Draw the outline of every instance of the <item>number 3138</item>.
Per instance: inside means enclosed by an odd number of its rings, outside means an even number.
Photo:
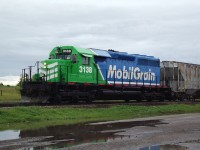
[[[82,73],[92,73],[92,67],[84,66],[79,66],[79,72]]]

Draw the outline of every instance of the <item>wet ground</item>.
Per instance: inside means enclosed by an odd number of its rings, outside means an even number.
[[[131,149],[136,150],[184,150],[189,149],[193,150],[200,149],[200,114],[187,114],[183,115],[179,115],[156,117],[142,119],[128,120],[107,122],[91,123],[71,125],[53,126],[37,129],[39,130],[14,130],[0,131],[0,149],[20,149],[24,150],[41,149],[69,149],[74,150],[78,149],[87,150],[102,150],[106,149],[121,150],[127,150]]]
[[[99,143],[106,142],[110,140],[130,138],[130,136],[126,135],[119,135],[115,134],[124,131],[128,128],[139,126],[149,126],[154,127],[159,124],[163,123],[159,120],[149,120],[145,121],[136,121],[116,122],[105,124],[92,123],[80,124],[71,125],[53,126],[42,128],[35,130],[14,130],[0,131],[0,148],[4,148],[11,149],[13,148],[13,146],[20,148],[32,148],[36,149],[47,148],[58,148],[69,147],[82,144],[85,143]],[[25,142],[27,140],[26,144],[25,146],[20,144]],[[12,144],[8,145],[3,143],[14,143]],[[20,143],[20,141],[24,141]],[[18,140],[19,142],[17,145]],[[25,141],[22,140],[25,139]]]

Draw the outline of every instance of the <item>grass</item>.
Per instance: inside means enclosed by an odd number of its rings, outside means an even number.
[[[3,108],[0,109],[0,130],[7,129],[18,129],[37,128],[51,125],[66,124],[73,124],[83,122],[91,122],[111,120],[128,119],[146,117],[162,115],[176,114],[185,113],[193,113],[200,112],[200,104],[191,105],[180,104],[172,105],[148,106],[126,106],[128,105],[120,106],[115,106],[108,108],[78,108],[56,107],[25,107]]]
[[[7,86],[0,86],[0,102],[12,102],[21,100],[20,91],[19,92],[19,87],[15,87],[14,85],[14,87],[10,86],[9,87]]]

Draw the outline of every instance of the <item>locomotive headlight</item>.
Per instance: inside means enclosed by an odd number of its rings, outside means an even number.
[[[71,53],[71,50],[69,49],[65,49],[67,50],[63,50],[63,53]]]
[[[45,61],[43,65],[44,65],[44,68],[47,68],[47,63]]]

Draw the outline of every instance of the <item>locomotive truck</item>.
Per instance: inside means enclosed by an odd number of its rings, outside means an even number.
[[[120,52],[112,50],[103,50],[91,48],[86,49],[73,46],[57,46],[51,51],[48,59],[36,62],[35,66],[29,66],[28,68],[22,69],[21,88],[21,93],[22,97],[41,102],[59,102],[66,101],[76,103],[81,100],[89,103],[95,100],[123,100],[127,101],[131,100],[135,100],[139,101],[144,100],[150,101],[155,100],[172,100],[178,98],[182,98],[186,95],[185,91],[175,91],[167,82],[171,79],[169,73],[169,67],[165,65],[167,63],[160,63],[160,59],[150,56],[135,54],[129,54],[125,52]],[[173,75],[173,81],[175,81],[175,75]],[[194,95],[186,97],[194,97]],[[182,75],[182,80],[185,80]]]

